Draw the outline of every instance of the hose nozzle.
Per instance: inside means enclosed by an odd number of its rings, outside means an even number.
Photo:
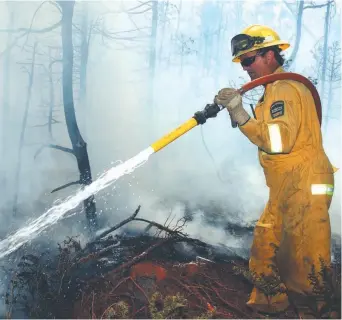
[[[203,110],[202,111],[198,111],[194,114],[193,119],[194,117],[197,122],[197,123],[202,125],[203,124],[205,123],[207,119],[216,117],[219,112],[225,108],[221,105],[219,105],[214,103],[212,104],[207,104]]]

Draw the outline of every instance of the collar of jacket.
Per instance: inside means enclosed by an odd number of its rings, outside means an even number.
[[[280,66],[272,73],[277,74],[275,73],[280,73],[285,72],[284,68],[281,66]]]
[[[282,73],[285,72],[284,68],[281,66],[279,66],[272,74]],[[266,84],[265,89],[265,92],[267,88],[271,87],[274,83],[275,82],[273,82]]]

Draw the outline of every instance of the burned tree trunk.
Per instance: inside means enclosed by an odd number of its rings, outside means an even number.
[[[9,103],[10,95],[10,76],[11,54],[11,49],[9,49],[4,53],[3,68],[3,94],[2,127],[2,133],[1,156],[2,154],[0,173],[0,188],[6,190],[7,182],[7,178],[6,169],[8,165],[8,157],[7,153],[8,147],[8,133],[9,115],[10,101]],[[9,25],[9,29],[12,29],[13,25],[14,17],[14,11],[10,7],[9,1],[7,3],[10,16]],[[12,41],[12,34],[8,32],[7,37],[7,47],[9,48]]]
[[[71,141],[73,152],[76,158],[80,176],[79,183],[85,186],[92,184],[92,178],[90,164],[87,149],[87,145],[80,133],[77,122],[75,113],[73,91],[73,49],[72,28],[72,24],[75,1],[59,1],[58,3],[62,10],[62,29],[61,33],[62,39],[63,65],[62,77],[63,81],[63,100],[66,123],[69,136]],[[91,196],[84,201],[84,206],[90,229],[93,230],[97,226],[96,211],[94,196]]]
[[[81,37],[81,43],[80,66],[80,101],[83,108],[84,106],[86,95],[86,88],[87,70],[89,50],[89,37],[90,33],[89,29],[88,10],[88,3],[84,1],[83,6],[82,25],[81,32],[82,30]]]
[[[164,46],[165,34],[166,22],[168,14],[169,6],[169,1],[165,1],[167,2],[161,2],[160,5],[160,10],[159,10],[161,13],[163,23],[161,33],[159,50],[158,55],[158,63],[161,64],[162,62],[162,57]]]
[[[296,24],[296,38],[293,50],[288,60],[287,68],[291,68],[290,67],[294,62],[296,58],[300,43],[302,31],[302,25],[304,6],[304,1],[300,1],[298,7],[297,19]]]
[[[152,5],[152,22],[150,40],[149,64],[150,85],[149,90],[149,101],[148,105],[152,110],[153,114],[154,112],[154,87],[155,83],[156,61],[156,41],[157,37],[158,17],[158,1],[154,0],[151,5]]]
[[[53,139],[52,131],[53,113],[55,97],[54,91],[53,80],[53,76],[52,67],[53,63],[51,51],[51,48],[49,48],[49,67],[48,71],[49,83],[49,103],[48,122],[48,129],[50,141],[54,140]]]
[[[26,102],[24,114],[21,131],[20,136],[18,155],[15,176],[14,202],[13,205],[13,216],[17,216],[18,206],[19,183],[20,178],[21,164],[22,149],[24,145],[24,139],[26,130],[30,104],[31,100],[32,93],[32,89],[34,78],[35,62],[37,43],[35,43],[33,48],[31,66],[29,72],[28,70],[29,78],[28,85]]]
[[[329,85],[326,109],[326,122],[323,131],[323,136],[326,135],[330,118],[334,118],[331,116],[332,108],[332,104],[334,92],[334,83],[337,84],[336,88],[340,88],[341,74],[341,49],[339,44],[336,40],[328,50],[327,65],[326,73],[327,71]]]
[[[324,36],[323,55],[322,67],[321,82],[321,94],[323,100],[324,98],[325,87],[326,75],[327,64],[328,48],[329,27],[331,5],[333,1],[328,1],[327,6],[325,18],[324,32]]]

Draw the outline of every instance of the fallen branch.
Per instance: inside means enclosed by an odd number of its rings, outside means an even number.
[[[85,263],[89,261],[97,258],[108,251],[109,251],[114,248],[117,247],[117,244],[114,244],[96,252],[91,253],[86,256],[81,258],[75,262],[74,262],[72,266],[74,266],[77,264],[81,263]]]
[[[172,230],[158,223],[141,218],[135,218],[134,221],[140,221],[144,222],[149,223],[149,226],[154,226],[163,231],[165,231],[173,235],[181,236],[182,237],[186,237],[186,235],[181,232],[176,230]]]
[[[116,273],[125,269],[129,268],[144,258],[152,251],[158,247],[159,247],[167,242],[168,242],[173,239],[171,238],[164,238],[153,245],[140,254],[134,257],[129,261],[120,265],[120,266],[109,272],[112,273]]]
[[[128,218],[122,221],[113,227],[106,231],[96,237],[95,237],[94,241],[95,241],[99,240],[105,236],[121,227],[129,222],[133,221],[139,212],[141,207],[140,204],[138,207],[132,215]]]

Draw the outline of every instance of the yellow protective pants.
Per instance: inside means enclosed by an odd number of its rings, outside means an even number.
[[[334,178],[332,173],[315,173],[312,167],[301,165],[297,169],[287,172],[269,174],[266,178],[270,191],[269,200],[255,228],[249,264],[250,270],[259,274],[272,275],[272,270],[268,265],[275,265],[278,269],[281,280],[288,290],[298,293],[311,292],[312,288],[308,279],[308,275],[312,270],[314,264],[316,272],[320,271],[320,256],[329,265],[331,261],[331,255],[330,251],[331,237],[330,221],[328,211],[331,203]],[[254,286],[247,305],[258,311],[267,312],[279,312],[284,310],[290,305],[286,294],[277,294],[269,299],[258,289]],[[278,247],[277,254],[272,244]]]

